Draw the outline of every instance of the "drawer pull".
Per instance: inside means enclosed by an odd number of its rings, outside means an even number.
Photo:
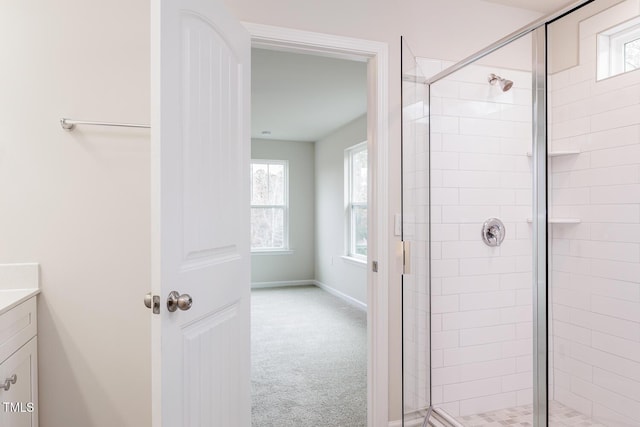
[[[17,380],[17,375],[15,374],[10,377],[6,379],[2,388],[6,391],[9,391],[12,384],[16,384]]]

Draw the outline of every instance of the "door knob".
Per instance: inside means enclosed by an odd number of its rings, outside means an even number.
[[[144,299],[144,303],[147,308],[152,308],[152,293],[150,292],[146,294]]]
[[[185,311],[190,309],[192,305],[192,298],[189,294],[185,294],[181,295],[176,291],[172,291],[169,295],[167,301],[167,308],[170,312],[174,312],[178,309]]]

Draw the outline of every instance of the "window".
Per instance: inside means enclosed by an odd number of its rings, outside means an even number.
[[[599,80],[626,72],[635,70],[640,68],[640,17],[638,17],[609,29],[598,34],[598,52],[597,79]]]
[[[267,251],[288,250],[288,162],[281,160],[251,160],[251,251]]]
[[[350,148],[345,151],[345,174],[347,209],[347,239],[348,244],[347,251],[348,256],[365,260],[367,256],[367,177],[368,173],[367,150],[367,144],[364,142]]]
[[[638,38],[624,44],[624,56],[625,72],[633,70],[640,68],[640,34]]]

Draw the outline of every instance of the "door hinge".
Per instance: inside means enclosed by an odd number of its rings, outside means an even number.
[[[372,271],[374,272],[378,272],[378,262],[376,261],[372,261]]]
[[[402,256],[403,274],[411,274],[411,245],[409,241],[402,241]]]

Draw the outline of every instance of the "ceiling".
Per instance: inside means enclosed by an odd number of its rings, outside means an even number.
[[[575,0],[486,0],[484,1],[508,6],[537,11],[543,13],[550,13],[563,7],[571,3],[575,3]]]
[[[366,63],[318,56],[253,48],[252,53],[252,94],[252,138],[300,141],[318,141],[335,130],[366,113],[366,72]],[[262,134],[265,130],[271,134]]]

